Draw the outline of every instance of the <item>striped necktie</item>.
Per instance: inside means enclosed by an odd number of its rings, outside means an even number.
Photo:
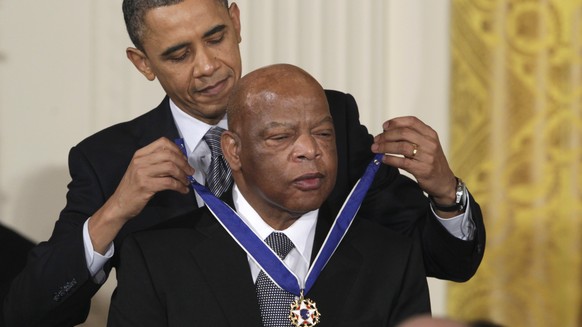
[[[211,152],[211,161],[208,173],[206,177],[206,183],[211,192],[218,197],[219,197],[229,188],[232,181],[232,173],[228,164],[223,156],[221,148],[220,137],[225,130],[216,126],[210,129],[204,136],[203,138],[209,147]]]

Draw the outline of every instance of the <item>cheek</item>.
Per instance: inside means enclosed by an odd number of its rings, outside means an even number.
[[[263,180],[267,180],[274,179],[274,176],[278,176],[281,168],[286,166],[281,163],[279,157],[275,154],[248,148],[246,149],[241,149],[241,157],[244,171],[246,176],[252,176],[257,182],[261,182]],[[255,142],[250,144],[256,144]]]
[[[269,192],[272,192],[272,195],[277,194],[286,194],[289,190],[289,184],[293,174],[292,168],[282,155],[270,153],[268,154],[263,153],[258,155],[250,161],[246,173],[250,172],[255,183],[262,189]]]
[[[286,170],[288,166],[288,163],[280,158],[280,156],[269,154],[262,155],[258,155],[253,162],[251,168],[254,172],[255,176],[257,176],[259,183],[261,180],[270,181],[279,181],[279,184],[285,178],[286,174]]]
[[[328,169],[329,170],[333,170],[335,171],[337,167],[337,153],[335,143],[324,143],[321,147],[323,153],[323,157],[325,162]]]
[[[239,53],[238,43],[230,46],[216,50],[218,51],[217,56],[221,58],[224,63],[233,71],[237,78],[237,79],[241,77],[242,66],[240,52]]]
[[[191,86],[192,80],[189,76],[188,70],[189,69],[185,68],[180,70],[173,70],[165,71],[158,75],[159,83],[172,90],[165,92],[169,93],[177,93],[188,92]]]

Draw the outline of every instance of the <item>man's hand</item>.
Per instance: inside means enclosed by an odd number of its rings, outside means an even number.
[[[383,163],[405,170],[415,177],[420,187],[438,203],[445,205],[455,203],[456,179],[448,164],[440,143],[437,132],[416,117],[399,117],[386,121],[383,125],[384,132],[376,136],[372,148],[373,153],[385,153]]]
[[[89,231],[94,248],[98,252],[103,254],[109,245],[126,222],[140,213],[152,197],[158,192],[166,190],[173,190],[184,194],[190,191],[188,177],[194,174],[194,169],[188,164],[187,159],[176,145],[166,138],[163,137],[138,150],[134,155],[117,189],[101,208],[94,214],[89,222]]]

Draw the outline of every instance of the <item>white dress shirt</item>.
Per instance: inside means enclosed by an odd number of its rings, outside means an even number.
[[[209,147],[203,139],[204,136],[213,125],[207,124],[187,114],[181,110],[170,100],[170,109],[180,135],[184,140],[188,157],[188,162],[195,170],[194,179],[202,185],[205,185],[205,178],[209,170],[211,159],[211,152]],[[226,114],[216,126],[227,129]],[[196,192],[195,196],[199,207],[203,206],[204,202]]]
[[[315,234],[318,213],[318,209],[305,214],[299,218],[287,229],[278,231],[283,233],[292,241],[295,246],[283,260],[284,264],[294,273],[300,283],[302,288],[309,268]],[[265,240],[275,230],[266,223],[244,198],[236,185],[233,188],[233,199],[236,212],[242,219],[255,233],[261,240]],[[255,282],[261,269],[249,254],[248,259],[254,283]]]

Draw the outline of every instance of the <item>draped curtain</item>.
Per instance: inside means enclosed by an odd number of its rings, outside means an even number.
[[[451,139],[450,158],[454,171],[465,180],[482,207],[487,231],[487,244],[484,259],[475,277],[465,284],[449,284],[447,307],[450,316],[464,320],[486,319],[508,326],[582,326],[582,179],[580,170],[582,163],[582,0],[453,0],[451,16]]]

